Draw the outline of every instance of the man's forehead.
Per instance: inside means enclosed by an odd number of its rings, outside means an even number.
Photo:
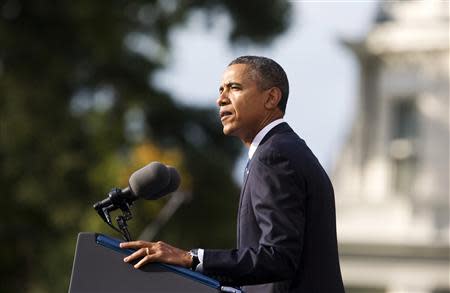
[[[248,65],[244,64],[235,64],[228,66],[225,70],[222,76],[222,79],[221,84],[224,85],[231,83],[239,82],[243,82],[249,78],[249,70]]]

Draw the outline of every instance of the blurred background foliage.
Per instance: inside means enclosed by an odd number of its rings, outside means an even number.
[[[231,44],[249,43],[266,44],[288,27],[290,14],[288,1],[205,1],[158,1],[128,0],[88,1],[9,0],[0,2],[0,158],[2,195],[0,292],[65,292],[68,286],[78,231],[97,231],[120,237],[103,223],[92,208],[93,203],[104,198],[112,186],[125,187],[130,173],[152,161],[160,161],[174,166],[180,171],[183,183],[181,189],[193,195],[191,201],[180,209],[157,237],[180,247],[233,247],[235,237],[235,212],[239,191],[232,179],[232,168],[241,148],[240,141],[223,136],[217,110],[212,107],[216,97],[211,97],[212,108],[205,109],[175,104],[168,93],[158,91],[152,83],[152,74],[164,67],[170,52],[169,33],[177,26],[182,25],[191,12],[199,10],[207,14],[212,23],[218,14],[228,14],[233,24],[229,36]],[[133,209],[135,217],[130,223],[131,234],[136,237],[155,216],[166,200],[139,202]],[[153,49],[144,52],[138,48],[143,40]],[[198,60],[199,67],[209,60]]]

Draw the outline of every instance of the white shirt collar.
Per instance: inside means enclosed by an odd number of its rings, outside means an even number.
[[[282,118],[275,120],[270,123],[267,125],[261,130],[258,133],[254,138],[250,146],[248,153],[249,159],[252,159],[253,156],[256,151],[256,150],[260,143],[269,131],[281,123],[285,122],[283,118]]]

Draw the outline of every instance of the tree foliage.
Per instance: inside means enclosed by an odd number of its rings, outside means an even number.
[[[157,90],[150,81],[153,73],[162,67],[170,45],[168,38],[171,29],[183,23],[193,10],[201,10],[210,15],[212,22],[216,14],[227,13],[232,21],[230,41],[236,43],[244,40],[264,44],[287,28],[289,17],[289,4],[284,1],[181,1],[108,0],[90,1],[8,0],[0,2],[0,181],[3,190],[0,259],[0,292],[62,292],[67,290],[76,239],[77,231],[99,231],[118,236],[103,223],[91,207],[92,203],[103,198],[112,186],[124,186],[131,172],[153,160],[172,164],[181,170],[184,182],[181,188],[192,193],[193,200],[177,212],[159,237],[181,247],[206,246],[233,246],[235,209],[239,190],[232,180],[231,171],[241,143],[222,135],[216,110],[177,105],[168,94]],[[131,231],[135,236],[154,216],[165,201],[136,204]],[[149,40],[155,49],[147,54],[135,50],[135,43],[142,38]]]

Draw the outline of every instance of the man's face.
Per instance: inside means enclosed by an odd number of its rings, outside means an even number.
[[[267,91],[259,89],[257,77],[249,73],[247,64],[235,64],[228,67],[225,71],[219,89],[219,96],[217,100],[217,104],[220,108],[220,116],[223,127],[224,134],[238,136],[245,143],[250,144],[254,137],[264,125],[263,125],[266,112],[264,105],[267,93]]]

